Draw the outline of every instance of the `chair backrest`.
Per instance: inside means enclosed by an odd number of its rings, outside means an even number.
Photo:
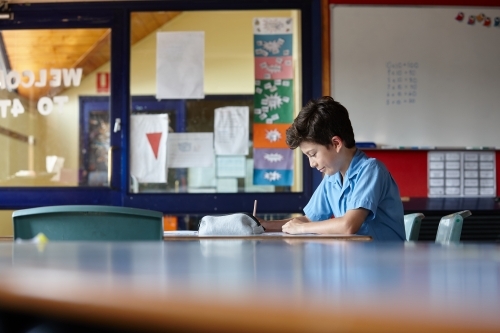
[[[471,215],[471,213],[468,209],[460,212],[453,213],[449,215],[442,217],[439,223],[435,241],[437,243],[445,244],[452,243],[456,243],[460,242],[461,232],[462,231],[463,219]]]
[[[12,216],[13,220],[14,239],[30,239],[42,232],[49,240],[80,240],[91,241],[95,240],[112,241],[159,240],[163,240],[163,213],[156,211],[124,207],[89,205],[68,205],[66,206],[54,206],[34,208],[14,211]]]
[[[420,213],[414,213],[412,214],[408,214],[404,215],[404,220],[406,236],[406,240],[409,241],[417,241],[419,236],[421,226],[421,222],[424,217],[425,217],[424,214]]]

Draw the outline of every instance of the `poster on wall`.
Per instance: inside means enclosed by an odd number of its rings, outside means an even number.
[[[293,92],[294,77],[293,66],[293,38],[292,19],[288,17],[280,17],[276,18],[255,18],[253,23],[254,31],[254,46],[255,84],[253,125],[254,159],[253,185],[293,186],[293,154],[286,144],[286,130],[293,121],[294,99]]]
[[[256,80],[255,83],[254,108],[254,123],[265,123],[269,124],[278,123],[284,123],[289,124],[293,122],[293,100],[291,96],[293,96],[293,84],[292,80],[287,80],[277,79],[275,80]]]

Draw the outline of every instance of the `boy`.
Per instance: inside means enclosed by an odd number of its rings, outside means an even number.
[[[388,241],[405,241],[404,212],[397,185],[386,168],[380,161],[368,157],[355,146],[354,134],[347,110],[331,97],[323,97],[319,99],[311,101],[303,108],[286,133],[287,144],[292,150],[298,147],[309,159],[310,166],[326,174],[304,209],[305,216],[289,220],[261,221],[264,227],[269,231],[281,230],[289,234],[307,233],[330,234],[359,234],[372,236],[373,240]]]

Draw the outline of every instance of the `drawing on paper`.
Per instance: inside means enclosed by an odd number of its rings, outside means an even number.
[[[273,153],[269,154],[265,154],[263,158],[272,163],[279,162],[283,160],[283,156],[280,154],[276,153]]]
[[[275,181],[277,181],[281,179],[281,174],[275,171],[271,171],[273,172],[266,172],[264,176],[265,179],[272,182]]]
[[[281,133],[276,129],[272,129],[274,130],[266,130],[266,139],[270,141],[271,142],[275,142],[281,139]]]

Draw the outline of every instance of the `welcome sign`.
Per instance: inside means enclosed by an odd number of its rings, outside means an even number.
[[[21,72],[13,70],[7,72],[0,70],[0,90],[15,91],[18,87],[31,88],[31,87],[42,88],[47,86],[54,87],[77,87],[80,85],[83,72],[83,68],[52,68],[50,69],[40,69],[37,77],[32,70],[26,70]],[[46,116],[52,113],[55,107],[61,112],[64,106],[69,100],[68,96],[55,96],[53,97],[43,97],[38,100],[37,105],[37,109],[40,114]],[[13,99],[0,99],[0,118],[6,118],[9,112],[15,117],[25,112],[25,108],[18,97]]]

